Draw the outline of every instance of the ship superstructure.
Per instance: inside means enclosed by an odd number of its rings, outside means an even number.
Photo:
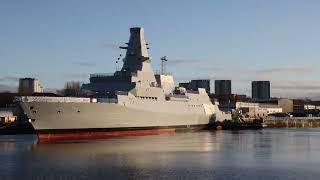
[[[27,118],[39,135],[39,139],[44,141],[56,139],[83,138],[103,137],[121,135],[157,134],[162,133],[172,133],[181,128],[206,128],[211,123],[217,120],[231,119],[230,115],[225,114],[218,109],[217,105],[212,104],[205,90],[200,88],[196,91],[188,91],[184,88],[174,86],[174,81],[172,76],[163,74],[155,75],[151,66],[151,60],[148,54],[147,47],[144,37],[144,28],[136,27],[130,29],[130,38],[126,47],[120,47],[126,49],[126,53],[122,69],[111,75],[91,75],[90,80],[92,83],[82,86],[82,91],[86,93],[91,93],[93,98],[51,97],[37,97],[27,96],[19,98],[19,104]]]

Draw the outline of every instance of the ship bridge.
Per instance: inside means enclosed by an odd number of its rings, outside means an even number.
[[[158,87],[158,84],[151,66],[151,59],[149,56],[148,51],[147,44],[144,37],[144,29],[141,27],[134,27],[130,29],[130,37],[128,43],[125,44],[128,45],[119,47],[126,50],[126,54],[123,60],[123,65],[120,71],[116,71],[115,73],[98,73],[90,75],[90,83],[83,85],[81,89],[82,94],[97,97],[112,97],[116,96],[116,91],[129,91],[136,87],[136,84],[139,83],[139,87]]]

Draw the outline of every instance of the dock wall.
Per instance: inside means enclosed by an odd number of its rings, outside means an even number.
[[[320,117],[296,117],[292,118],[288,117],[277,117],[273,118],[268,118],[264,120],[264,122],[267,126],[269,128],[319,128],[320,126]]]

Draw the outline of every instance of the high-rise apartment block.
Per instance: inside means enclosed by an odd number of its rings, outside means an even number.
[[[215,94],[218,95],[228,95],[232,94],[231,85],[231,80],[215,80]]]
[[[18,90],[19,94],[28,95],[28,94],[39,93],[43,92],[43,88],[40,84],[38,80],[33,78],[20,78],[19,81],[19,88]]]
[[[255,99],[270,99],[270,81],[252,81],[252,98]]]

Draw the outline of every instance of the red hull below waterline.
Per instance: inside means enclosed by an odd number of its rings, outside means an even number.
[[[176,130],[175,128],[172,128],[168,129],[160,129],[140,130],[132,130],[118,131],[98,132],[83,132],[63,133],[55,133],[49,134],[51,133],[42,134],[38,134],[38,141],[39,143],[52,142],[64,140],[86,139],[92,139],[107,138],[111,137],[132,136],[137,136],[150,135],[169,134],[173,134],[177,131]]]

